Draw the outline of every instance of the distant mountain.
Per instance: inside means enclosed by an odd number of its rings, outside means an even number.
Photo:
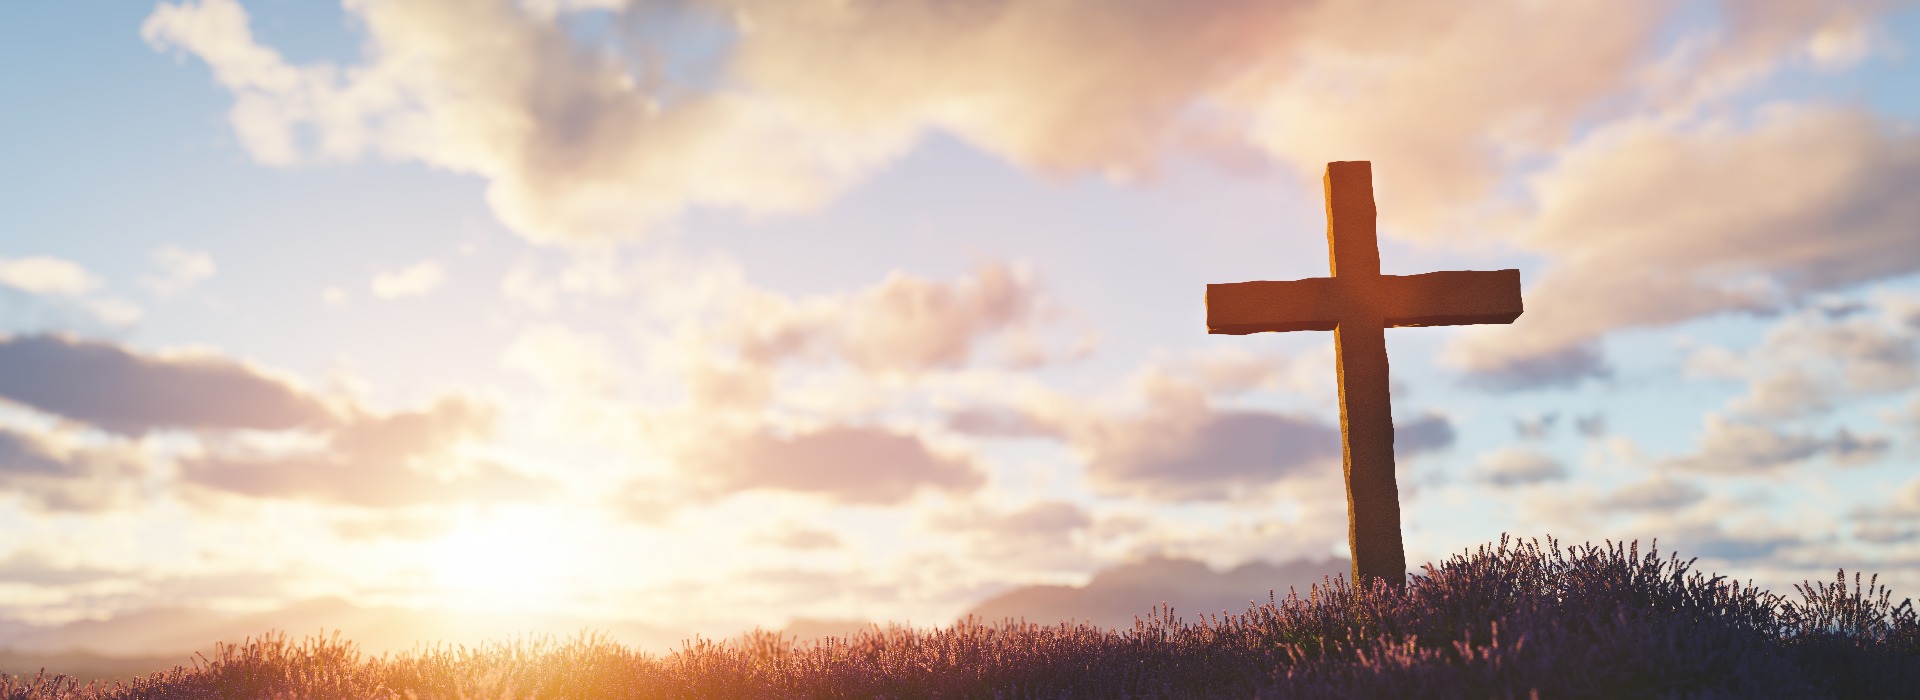
[[[1305,597],[1311,585],[1319,584],[1328,576],[1351,573],[1349,559],[1301,560],[1278,565],[1258,562],[1248,563],[1224,572],[1216,572],[1200,561],[1171,558],[1154,558],[1110,568],[1096,574],[1086,586],[1029,586],[1009,591],[977,605],[967,613],[991,622],[1011,618],[1047,624],[1067,620],[1086,621],[1103,627],[1122,628],[1132,627],[1136,615],[1144,618],[1161,602],[1171,606],[1176,616],[1192,621],[1205,614],[1246,612],[1252,602],[1266,603],[1271,590],[1276,598],[1285,599],[1290,586]]]
[[[190,664],[195,651],[212,656],[215,642],[237,643],[279,629],[294,641],[335,631],[368,654],[401,653],[421,647],[420,639],[471,646],[544,635],[563,640],[591,628],[628,647],[658,654],[673,650],[692,635],[630,622],[509,615],[478,615],[394,608],[365,608],[337,598],[319,598],[258,614],[228,615],[193,609],[165,608],[126,613],[104,620],[81,621],[55,626],[35,626],[0,620],[0,674],[31,676],[43,666],[51,673],[65,673],[85,679],[126,678]],[[1289,585],[1304,593],[1326,576],[1349,572],[1348,560],[1297,561],[1284,564],[1250,563],[1219,573],[1194,560],[1155,558],[1103,570],[1085,586],[1028,586],[1006,592],[976,605],[969,614],[991,621],[1015,617],[1049,624],[1067,619],[1123,629],[1164,601],[1179,615],[1192,621],[1202,614],[1245,611],[1251,601],[1266,602],[1269,590],[1284,598]],[[783,633],[803,640],[846,635],[869,625],[857,620],[795,619]]]
[[[659,653],[675,648],[686,635],[637,623],[573,618],[497,614],[481,615],[393,608],[365,608],[337,598],[321,598],[296,603],[277,610],[247,615],[227,615],[199,610],[169,608],[132,612],[104,620],[86,620],[55,626],[0,625],[0,673],[31,676],[42,664],[50,671],[85,677],[121,677],[163,670],[177,665],[188,665],[195,651],[212,657],[216,642],[238,643],[278,629],[293,641],[339,631],[342,639],[353,641],[363,652],[375,655],[404,652],[421,647],[421,640],[435,640],[441,644],[470,646],[547,635],[561,642],[591,628],[631,648]]]

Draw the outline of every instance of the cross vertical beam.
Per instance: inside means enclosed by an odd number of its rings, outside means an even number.
[[[1348,499],[1349,541],[1356,584],[1378,577],[1398,585],[1406,571],[1395,471],[1388,359],[1384,342],[1384,318],[1377,304],[1362,304],[1365,308],[1339,319],[1335,334],[1343,448],[1343,472]],[[1352,289],[1378,288],[1380,264],[1370,162],[1330,162],[1323,178],[1328,223],[1329,265],[1333,278],[1352,280]]]
[[[1349,533],[1355,583],[1365,585],[1378,578],[1397,588],[1404,584],[1406,569],[1395,473],[1388,358],[1384,346],[1384,329],[1394,327],[1512,323],[1523,311],[1518,270],[1446,271],[1407,276],[1381,275],[1369,161],[1329,162],[1323,182],[1328,220],[1330,277],[1279,282],[1267,281],[1207,285],[1208,333],[1237,334],[1307,330],[1335,331],[1343,445],[1343,468],[1348,495]]]

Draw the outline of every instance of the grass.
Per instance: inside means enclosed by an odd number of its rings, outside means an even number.
[[[1403,590],[1358,590],[1339,578],[1235,614],[1184,621],[1161,608],[1116,632],[1080,625],[968,620],[938,629],[873,628],[850,637],[805,643],[763,632],[725,643],[694,639],[665,657],[636,653],[592,634],[567,641],[524,641],[369,659],[337,636],[293,642],[278,634],[224,647],[186,667],[125,683],[81,685],[66,676],[0,680],[0,695],[11,700],[66,698],[640,698],[667,697],[1366,697],[1501,698],[1740,697],[1842,698],[1903,696],[1920,687],[1920,623],[1910,599],[1895,605],[1877,579],[1796,585],[1797,600],[1691,570],[1693,562],[1619,543],[1561,548],[1556,541],[1503,539],[1428,567]]]

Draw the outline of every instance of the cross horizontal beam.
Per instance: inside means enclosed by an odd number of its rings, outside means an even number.
[[[1207,285],[1206,301],[1209,334],[1242,334],[1307,330],[1334,331],[1341,321],[1379,323],[1385,327],[1405,327],[1511,323],[1523,312],[1518,269],[1490,271],[1444,271],[1413,275],[1362,275],[1282,281],[1261,281]]]

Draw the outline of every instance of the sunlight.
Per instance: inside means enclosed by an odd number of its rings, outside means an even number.
[[[573,556],[578,552],[559,514],[547,509],[521,508],[500,508],[468,515],[457,528],[432,545],[424,562],[431,571],[435,586],[449,594],[446,602],[460,608],[489,612],[521,611],[546,606],[566,593],[567,574],[580,564]]]

